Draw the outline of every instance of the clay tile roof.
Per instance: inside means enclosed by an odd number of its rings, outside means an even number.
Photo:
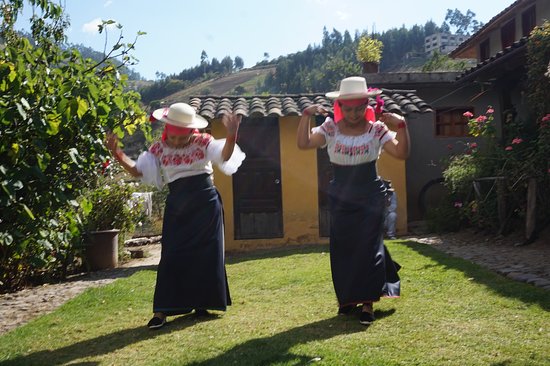
[[[493,56],[479,63],[475,66],[463,72],[463,73],[456,77],[456,81],[457,80],[463,81],[471,79],[480,72],[500,63],[506,62],[510,58],[517,54],[522,52],[526,52],[527,44],[529,36],[525,36],[520,39],[516,41],[511,45],[500,51]]]
[[[199,115],[209,119],[218,118],[227,113],[236,113],[248,117],[262,117],[273,116],[277,117],[288,116],[300,116],[302,110],[313,104],[320,104],[332,111],[333,101],[320,94],[290,94],[288,95],[267,95],[245,96],[214,96],[210,95],[202,96],[198,95],[189,97],[189,104],[195,108]],[[384,101],[384,110],[402,115],[408,115],[414,113],[429,113],[433,111],[429,105],[417,95],[414,90],[400,90],[382,89],[381,97]],[[377,103],[372,98],[369,103],[373,107]]]

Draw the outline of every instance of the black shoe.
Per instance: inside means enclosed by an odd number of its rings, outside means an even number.
[[[207,316],[211,314],[205,309],[195,309],[195,315],[198,316]]]
[[[162,327],[166,324],[166,318],[161,318],[157,316],[155,316],[148,322],[147,327],[150,329],[158,329]]]
[[[373,323],[375,319],[374,314],[370,312],[364,311],[362,311],[361,314],[360,319],[360,323],[364,325],[369,325]]]
[[[338,314],[341,315],[346,315],[350,313],[356,306],[354,305],[345,305],[347,306],[343,306],[339,307]]]

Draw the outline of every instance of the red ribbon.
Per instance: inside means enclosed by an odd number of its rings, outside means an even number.
[[[368,103],[368,98],[358,98],[360,99],[336,100],[334,103],[333,110],[334,108],[334,122],[339,123],[343,118],[343,116],[340,105],[355,107]],[[371,123],[375,121],[375,110],[371,106],[367,106],[365,110],[365,120]]]

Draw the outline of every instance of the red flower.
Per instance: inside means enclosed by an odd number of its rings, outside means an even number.
[[[513,150],[512,146],[508,146],[504,149],[507,151],[509,151]]]
[[[476,121],[479,122],[485,122],[487,119],[487,117],[483,115],[482,115],[478,117],[477,117]]]
[[[111,162],[108,158],[106,161],[102,163],[102,169],[101,174],[104,175],[105,175],[107,168],[110,166]]]
[[[463,117],[464,116],[468,118],[472,118],[473,116],[473,115],[470,111],[466,111],[468,112],[463,113]]]
[[[493,108],[489,108],[486,112],[486,114],[493,114],[494,113],[494,109]]]
[[[512,144],[519,144],[523,142],[524,141],[520,138],[515,138],[512,140]]]

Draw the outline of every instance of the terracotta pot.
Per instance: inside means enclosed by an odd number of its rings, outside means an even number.
[[[373,62],[364,62],[362,63],[363,69],[363,73],[378,73],[379,69],[379,63]]]
[[[85,256],[86,262],[91,270],[98,270],[116,268],[118,264],[118,239],[119,229],[112,229],[114,230],[93,231],[88,233],[88,238],[86,245]]]

